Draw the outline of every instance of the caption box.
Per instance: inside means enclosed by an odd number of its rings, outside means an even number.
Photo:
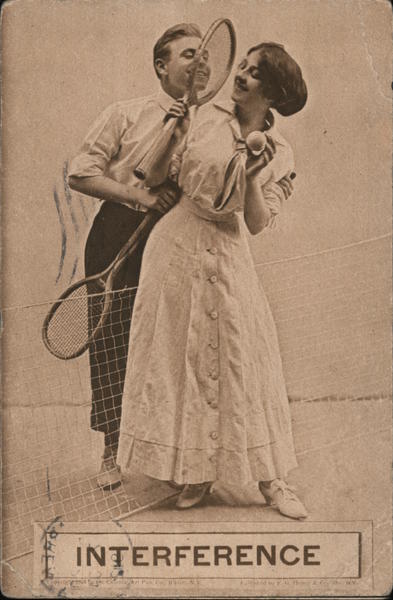
[[[173,523],[131,522],[64,523],[58,519],[50,524],[35,524],[35,592],[43,595],[67,589],[67,596],[90,595],[101,595],[104,591],[115,597],[122,588],[167,588],[174,585],[184,589],[197,585],[199,590],[227,589],[236,581],[248,582],[248,587],[256,590],[268,583],[275,584],[289,581],[307,583],[318,581],[321,586],[329,582],[335,586],[352,584],[350,595],[354,592],[353,585],[362,589],[369,581],[371,561],[371,523],[357,523]]]

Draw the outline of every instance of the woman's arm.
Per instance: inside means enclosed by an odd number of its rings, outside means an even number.
[[[271,217],[271,212],[269,207],[266,202],[258,177],[262,169],[267,166],[272,159],[276,151],[276,146],[273,139],[269,136],[266,136],[266,146],[260,157],[247,159],[246,168],[246,188],[245,193],[244,216],[245,222],[251,234],[255,235],[259,233],[269,224]]]
[[[247,179],[245,196],[244,213],[244,218],[248,229],[253,236],[259,233],[269,224],[271,217],[271,212],[265,200],[263,192],[256,177],[251,179]]]
[[[247,226],[250,232],[254,235],[262,230],[266,225],[270,225],[272,220],[276,217],[279,212],[284,201],[288,199],[293,192],[293,174],[284,177],[277,182],[271,181],[261,187],[259,181],[255,190],[250,190],[249,200],[248,204],[246,196],[245,206],[247,206],[248,213],[246,218],[246,209],[244,213]],[[269,213],[267,224],[265,224],[265,215],[260,214],[261,208],[265,213],[266,209]],[[261,229],[257,230],[257,223],[263,221]],[[259,191],[263,195],[263,201],[259,197]]]

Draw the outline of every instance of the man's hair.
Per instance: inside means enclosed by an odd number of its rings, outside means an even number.
[[[179,38],[186,37],[202,37],[201,31],[197,25],[192,23],[180,23],[166,30],[156,43],[153,50],[153,63],[157,76],[160,77],[155,64],[156,59],[168,60],[170,54],[170,49],[168,46],[169,43]]]

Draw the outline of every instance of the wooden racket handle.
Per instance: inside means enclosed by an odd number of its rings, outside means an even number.
[[[155,224],[160,218],[162,216],[159,212],[151,210],[147,213],[137,228],[115,258],[111,265],[107,268],[106,272],[111,271],[115,266],[118,263],[127,255],[129,254],[131,249],[134,249],[134,246],[139,244],[141,240],[142,240],[148,235]]]
[[[146,214],[143,220],[113,261],[109,267],[110,271],[106,284],[105,289],[104,303],[101,315],[99,321],[90,336],[86,347],[92,343],[96,338],[99,332],[105,324],[109,315],[111,306],[113,301],[113,296],[112,292],[115,279],[125,260],[135,252],[141,243],[150,233],[156,223],[163,215],[155,211],[151,211]]]
[[[153,187],[162,183],[163,178],[165,179],[167,174],[165,172],[164,177],[160,176],[159,170],[160,164],[167,151],[179,119],[175,118],[170,118],[165,124],[163,129],[160,132],[143,158],[135,169],[134,174],[140,179],[144,181],[148,187]]]

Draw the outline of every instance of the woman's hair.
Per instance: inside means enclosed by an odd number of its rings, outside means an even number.
[[[253,47],[248,51],[248,55],[255,51],[259,53],[258,64],[259,75],[264,95],[273,102],[271,108],[277,110],[282,116],[289,116],[301,110],[305,105],[307,98],[307,87],[302,75],[301,69],[294,59],[290,56],[282,45],[271,42],[265,42]]]
[[[155,63],[157,59],[167,60],[170,56],[170,50],[169,43],[177,39],[184,37],[197,37],[201,38],[202,36],[201,32],[198,26],[192,23],[180,23],[166,30],[156,43],[153,50],[153,61],[155,70],[158,77],[159,75]]]

